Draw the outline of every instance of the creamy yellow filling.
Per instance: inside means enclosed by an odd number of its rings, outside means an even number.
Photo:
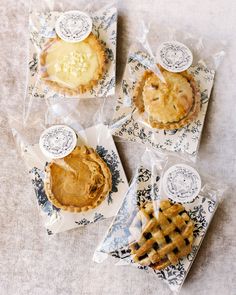
[[[84,42],[70,43],[60,40],[52,45],[48,51],[46,59],[46,66],[49,79],[70,88],[75,88],[80,85],[84,85],[90,82],[94,78],[94,74],[99,66],[99,62],[97,54],[89,44]]]

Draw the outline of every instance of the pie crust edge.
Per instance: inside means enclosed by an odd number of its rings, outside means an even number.
[[[88,83],[84,85],[80,85],[75,89],[63,86],[57,82],[47,79],[49,76],[47,72],[47,70],[42,70],[42,68],[46,66],[47,49],[54,43],[60,40],[62,40],[58,37],[49,39],[40,55],[40,58],[41,76],[42,80],[55,91],[64,95],[74,96],[80,94],[87,92],[97,85],[99,80],[101,79],[105,71],[106,56],[105,52],[104,47],[97,37],[92,33],[90,33],[90,35],[84,40],[80,42],[88,42],[88,43],[92,42],[91,48],[92,47],[97,53],[97,54],[99,61],[100,66],[94,74],[94,78]]]
[[[156,120],[148,120],[148,122],[152,128],[160,129],[169,130],[179,129],[189,124],[194,121],[197,117],[200,111],[201,107],[201,96],[200,91],[195,80],[191,74],[186,71],[179,73],[182,74],[188,81],[193,91],[193,95],[194,103],[189,113],[183,118],[178,122],[173,122],[165,123],[159,122]],[[146,112],[145,111],[145,109],[142,97],[142,93],[145,82],[153,73],[153,72],[149,70],[145,70],[141,78],[136,83],[133,93],[133,101],[139,112],[140,113]]]
[[[72,205],[70,206],[61,204],[53,193],[51,187],[51,176],[50,178],[51,167],[54,163],[54,161],[53,161],[46,166],[45,171],[45,175],[44,186],[45,192],[49,200],[54,206],[63,210],[66,211],[74,213],[84,212],[89,210],[95,208],[100,205],[103,201],[108,195],[111,190],[112,186],[112,177],[111,172],[107,165],[104,161],[96,152],[93,148],[85,146],[91,152],[93,152],[95,159],[96,157],[97,162],[101,164],[102,169],[104,172],[103,174],[107,176],[105,186],[101,195],[92,205],[81,207],[77,207]],[[77,149],[78,147],[74,148]]]

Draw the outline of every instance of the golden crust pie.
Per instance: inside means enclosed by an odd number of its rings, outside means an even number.
[[[49,199],[56,207],[66,211],[75,212],[87,211],[88,210],[96,207],[103,201],[110,191],[112,186],[111,173],[107,165],[94,150],[95,149],[85,146],[77,146],[71,154],[61,159],[53,160],[46,168],[45,187],[45,191]]]
[[[173,73],[161,68],[162,75],[164,76],[166,83],[162,82],[155,73],[149,70],[146,70],[141,78],[135,86],[133,100],[135,105],[140,113],[145,113],[147,117],[147,121],[153,128],[169,130],[181,128],[190,123],[196,118],[200,110],[200,94],[195,81],[191,74],[186,71],[179,73]]]
[[[156,209],[153,202],[148,202],[143,206],[139,210],[131,225],[132,228],[136,227],[139,232],[139,237],[135,239],[135,242],[130,243],[131,254],[134,261],[144,266],[152,267],[153,269],[160,270],[168,266],[177,264],[180,258],[189,254],[192,249],[194,224],[185,210],[185,208],[180,204],[173,204],[168,200],[161,200]]]
[[[42,79],[52,88],[56,91],[68,95],[77,95],[88,91],[96,85],[104,73],[105,67],[105,53],[103,48],[97,37],[91,33],[86,39],[80,42],[73,43],[64,41],[58,37],[50,40],[46,45],[40,56],[41,72]]]

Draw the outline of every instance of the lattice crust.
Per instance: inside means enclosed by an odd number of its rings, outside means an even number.
[[[177,263],[181,257],[188,255],[192,249],[194,224],[181,204],[173,204],[167,200],[163,200],[158,203],[148,202],[142,207],[140,209],[134,219],[130,227],[131,234],[136,240],[130,244],[131,254],[133,258],[134,262],[138,263],[144,266],[149,266],[157,270],[163,269],[169,265]],[[136,236],[139,231],[139,237]]]

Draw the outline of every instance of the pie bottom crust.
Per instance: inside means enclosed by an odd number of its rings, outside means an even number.
[[[44,184],[45,191],[48,198],[52,204],[56,207],[61,209],[65,211],[74,212],[82,212],[87,211],[96,207],[102,203],[107,196],[111,190],[112,186],[112,176],[110,170],[106,164],[100,156],[96,152],[93,148],[85,146],[79,147],[78,145],[73,152],[64,158],[55,160],[48,164],[45,169],[46,174]],[[104,178],[104,184],[102,190],[97,198],[92,201],[91,204],[84,206],[64,205],[59,198],[53,192],[52,185],[53,187],[51,173],[53,165],[59,163],[58,160],[62,160],[68,157],[76,157],[76,153],[84,154],[84,158],[87,164],[89,161],[94,162],[99,165],[100,171]],[[70,167],[67,168],[70,169]]]
[[[193,91],[193,96],[194,102],[192,107],[190,111],[184,118],[177,122],[175,122],[163,123],[156,120],[147,119],[148,123],[152,128],[168,130],[172,130],[179,129],[189,124],[194,121],[197,117],[200,111],[201,105],[201,95],[199,90],[197,84],[192,75],[186,71],[181,73],[188,81]],[[145,107],[143,102],[142,95],[143,89],[146,81],[153,73],[152,71],[148,70],[146,70],[141,78],[136,84],[133,94],[133,100],[134,104],[137,108],[140,113],[144,113],[145,111]]]
[[[100,65],[96,72],[95,71],[94,76],[92,80],[88,83],[84,85],[80,85],[76,88],[74,89],[67,87],[66,87],[55,81],[51,81],[49,76],[45,68],[46,67],[46,63],[47,51],[50,47],[52,45],[56,42],[60,40],[60,38],[59,37],[55,38],[51,38],[46,44],[44,49],[40,55],[41,77],[43,80],[45,84],[46,84],[55,91],[64,95],[74,96],[85,93],[89,91],[95,87],[104,74],[105,70],[106,56],[105,52],[104,47],[96,36],[92,33],[90,33],[90,34],[86,39],[82,41],[88,43],[97,53]]]

